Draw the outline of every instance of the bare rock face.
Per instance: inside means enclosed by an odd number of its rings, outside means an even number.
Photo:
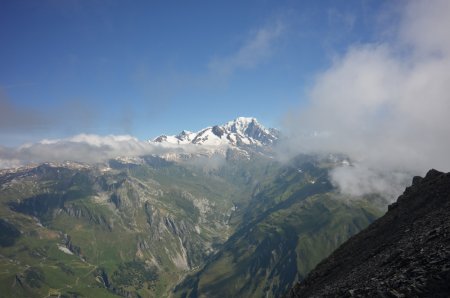
[[[431,169],[424,178],[414,177],[412,186],[408,187],[395,203],[391,204],[387,213],[364,230],[350,239],[337,249],[333,254],[323,261],[309,274],[307,278],[293,287],[287,296],[292,297],[450,297],[450,173],[443,173]]]

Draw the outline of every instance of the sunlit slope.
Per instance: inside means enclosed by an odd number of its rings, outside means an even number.
[[[308,159],[299,159],[293,165],[282,168],[272,182],[262,185],[259,193],[255,195],[244,215],[247,221],[233,234],[220,251],[210,258],[202,270],[186,279],[176,288],[175,295],[185,297],[278,297],[287,291],[297,279],[302,279],[319,262],[352,235],[364,228],[383,213],[364,198],[352,201],[334,192],[327,175],[327,167],[316,163]]]
[[[2,266],[0,277],[2,291],[10,295],[40,296],[55,293],[85,296],[112,295],[126,295],[157,296],[166,295],[186,272],[201,265],[206,256],[227,239],[233,229],[229,223],[235,204],[244,204],[250,193],[243,190],[245,184],[252,184],[252,180],[240,178],[232,167],[219,175],[194,167],[185,167],[159,160],[149,160],[146,164],[136,165],[112,163],[112,168],[105,171],[88,167],[75,168],[47,165],[2,175],[0,216],[9,229],[3,229],[1,237],[2,241],[0,250]],[[230,172],[235,173],[231,183],[226,179]]]

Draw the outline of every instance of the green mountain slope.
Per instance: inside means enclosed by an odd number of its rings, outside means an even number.
[[[79,296],[164,296],[189,271],[201,265],[206,256],[227,239],[234,229],[229,223],[235,204],[241,205],[248,199],[251,188],[253,173],[241,173],[231,165],[221,173],[211,173],[197,167],[183,166],[150,157],[145,164],[126,164],[112,162],[108,170],[91,167],[73,167],[45,165],[1,175],[0,210],[2,229],[0,253],[1,264],[0,281],[2,292],[10,296],[16,295],[37,297],[51,294]],[[233,172],[233,179],[227,180]]]
[[[223,246],[221,250],[209,259],[204,268],[196,274],[189,277],[176,288],[175,295],[185,297],[277,297],[285,293],[298,279],[302,279],[320,261],[351,236],[359,231],[381,215],[381,211],[366,200],[350,201],[334,192],[328,180],[327,169],[303,158],[296,161],[297,166],[284,167],[273,181],[266,184],[252,200],[244,216],[247,221]]]
[[[189,160],[177,163],[150,156],[144,157],[137,162],[113,160],[107,165],[51,164],[0,172],[0,289],[3,296],[122,297],[219,296],[276,296],[288,289],[297,279],[301,279],[317,263],[350,236],[363,228],[381,213],[367,200],[349,201],[335,193],[327,177],[330,165],[311,156],[300,156],[285,166],[258,153],[241,157],[230,154],[225,162],[213,167],[204,161]]]

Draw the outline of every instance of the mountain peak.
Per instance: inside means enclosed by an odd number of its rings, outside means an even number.
[[[250,126],[258,126],[264,129],[264,127],[260,124],[259,123],[256,118],[248,117],[239,117],[234,120],[230,121],[222,126],[229,129],[233,132],[243,132]]]
[[[256,118],[252,117],[238,117],[232,121],[227,122],[227,124],[235,124],[248,125],[250,123],[254,122],[259,124]]]
[[[179,134],[175,136],[167,136],[163,135],[154,139],[153,142],[177,144],[190,144],[216,146],[227,145],[240,147],[245,146],[266,146],[273,145],[278,138],[279,132],[274,129],[268,129],[259,123],[255,117],[238,117],[237,118],[222,125],[217,125],[205,128],[197,132],[192,132],[184,130]]]

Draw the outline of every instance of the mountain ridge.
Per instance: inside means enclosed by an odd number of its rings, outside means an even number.
[[[369,198],[352,201],[347,201],[335,191],[328,178],[328,164],[307,156],[300,156],[275,173],[275,179],[259,185],[245,209],[238,208],[236,215],[244,220],[238,228],[220,248],[217,252],[210,256],[199,271],[189,275],[174,289],[174,297],[280,297],[290,289],[298,279],[303,279],[310,270],[348,238],[367,226],[382,214],[382,210],[375,209]]]
[[[450,290],[450,173],[444,173],[434,170],[430,170],[425,177],[414,177],[412,186],[408,187],[395,203],[390,205],[387,213],[364,230],[351,238],[317,266],[305,279],[292,288],[287,297],[421,297],[448,297]]]
[[[177,145],[183,145],[187,144],[216,146],[229,145],[236,147],[255,146],[270,146],[276,143],[281,133],[277,130],[272,128],[266,128],[253,117],[239,117],[222,125],[216,125],[205,128],[195,132],[184,130],[177,135],[161,135],[150,141],[150,142],[174,144]]]

